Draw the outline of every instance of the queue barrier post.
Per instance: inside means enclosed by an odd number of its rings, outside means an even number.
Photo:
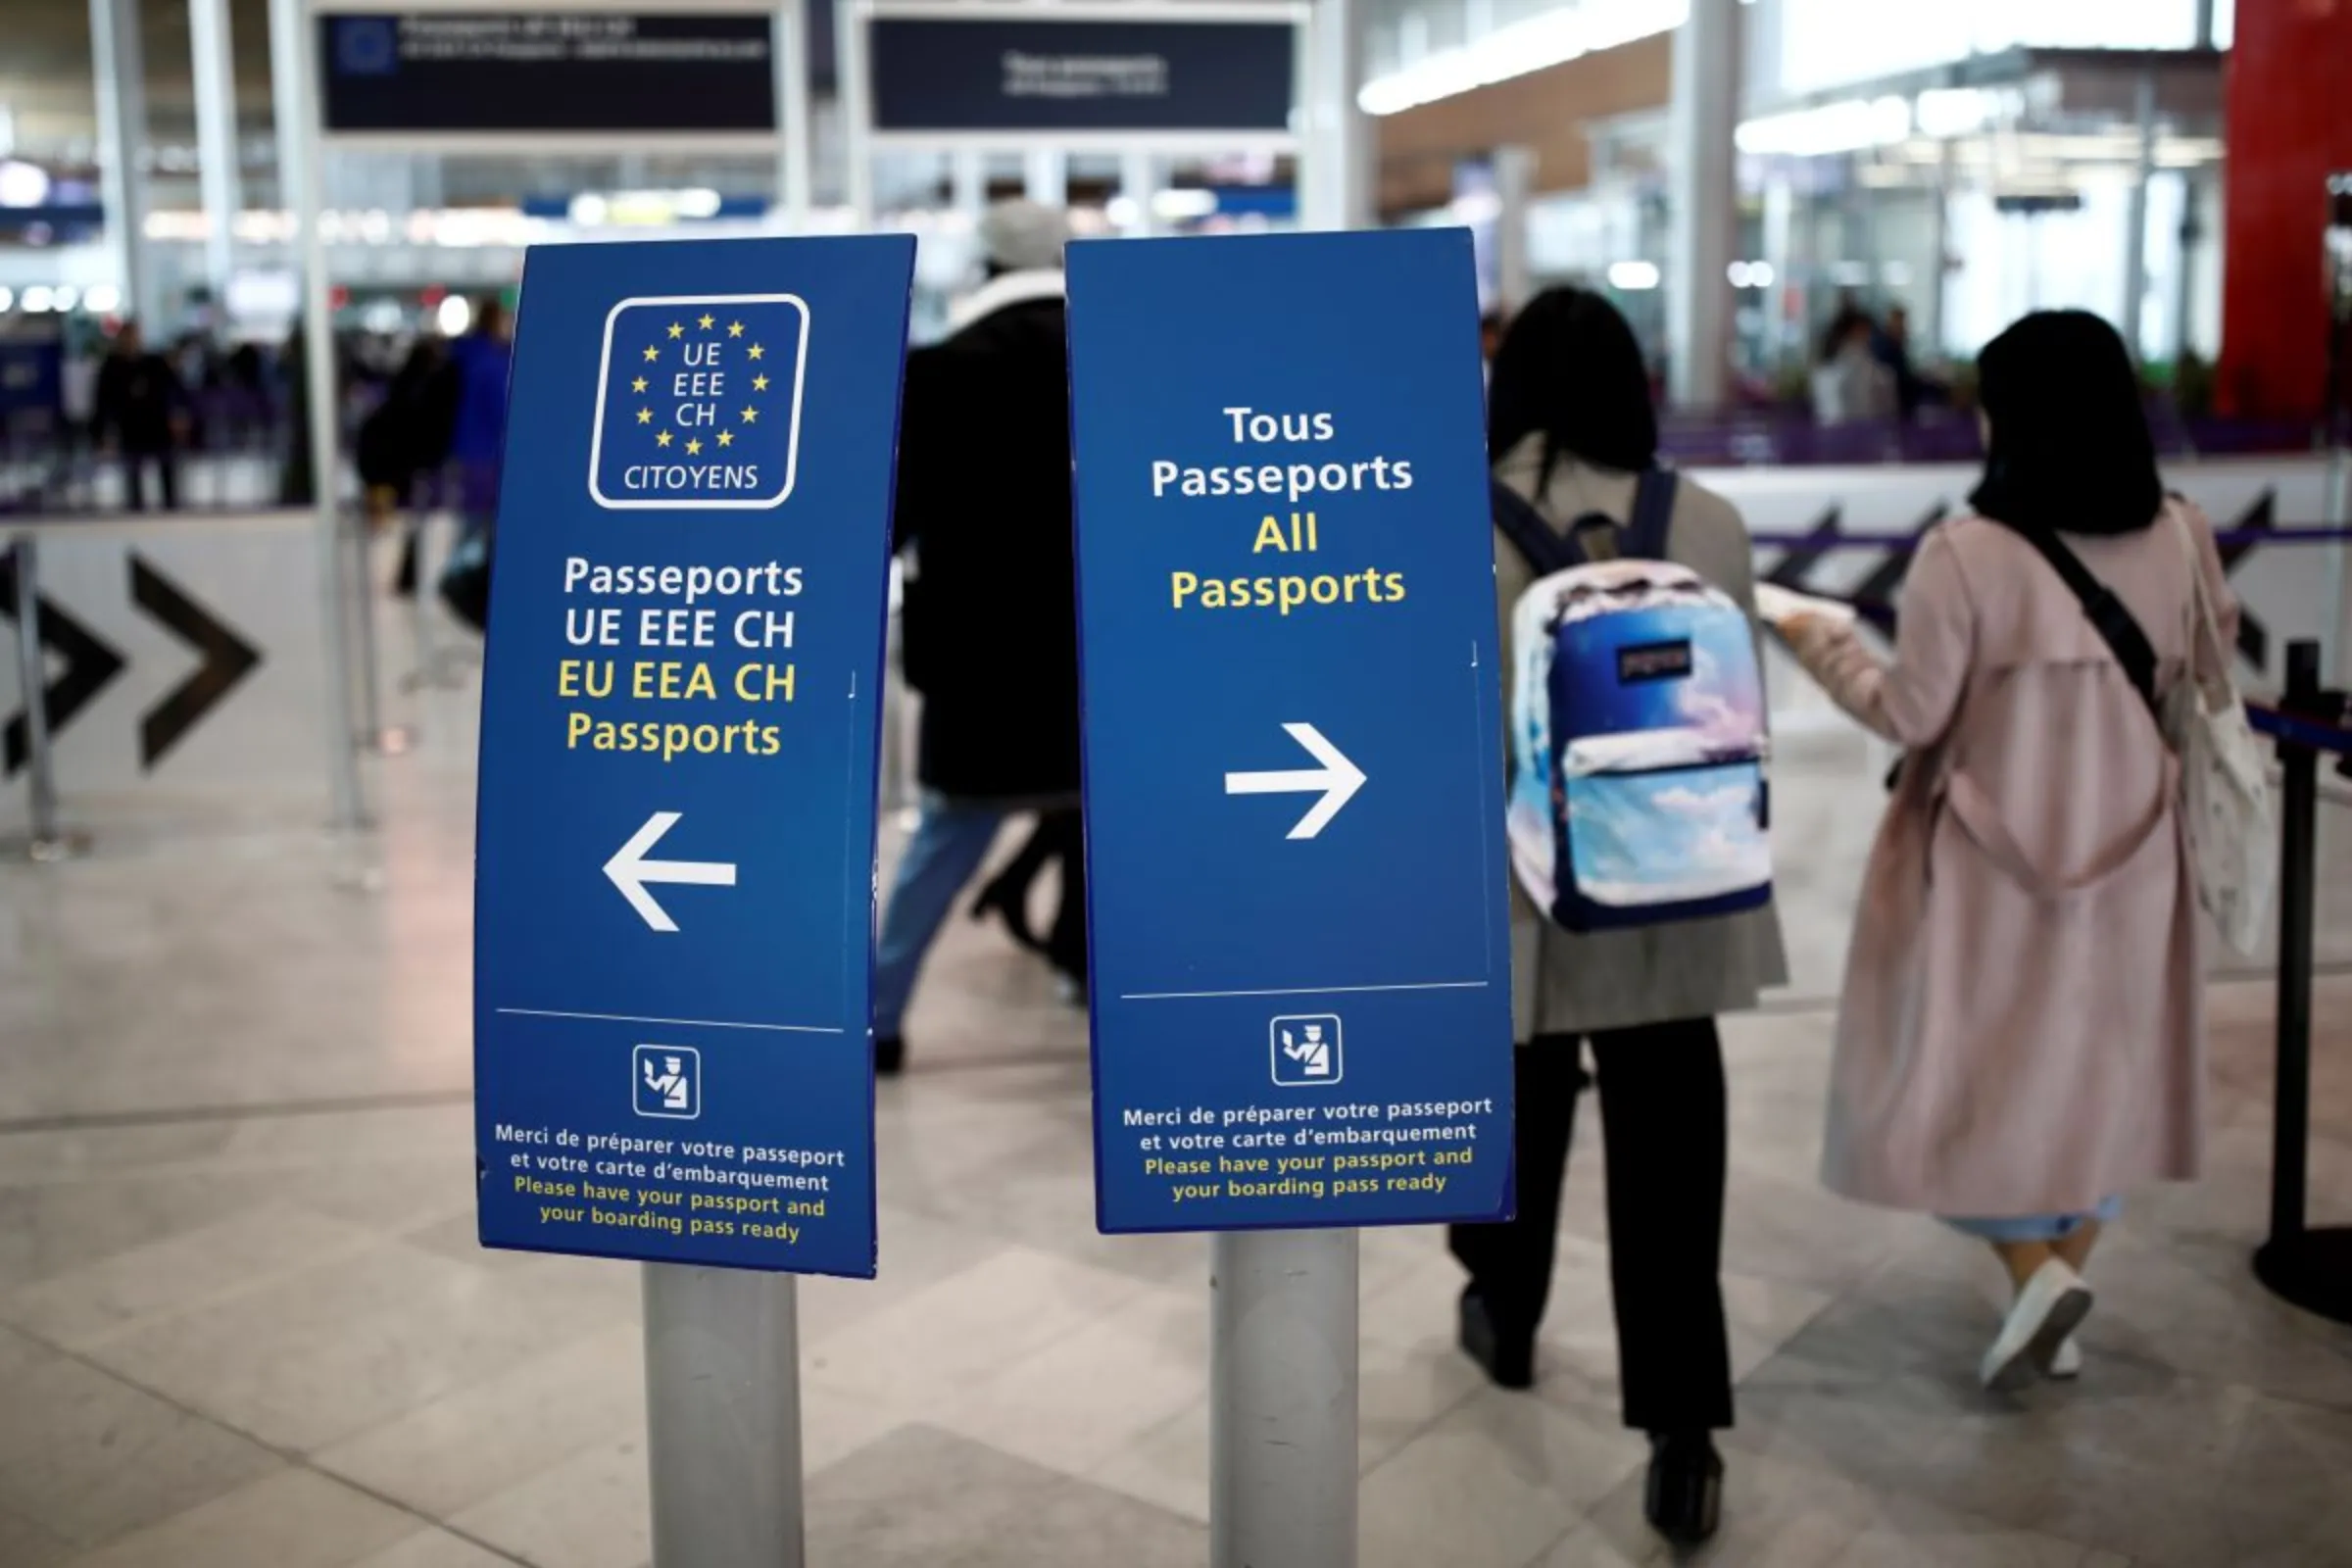
[[[2321,689],[2321,644],[2306,640],[2287,649],[2287,682],[2278,711],[2284,718],[2305,720],[2305,725],[2273,729],[2282,772],[2278,962],[2277,976],[2276,1098],[2270,1236],[2254,1254],[2254,1273],[2277,1296],[2319,1315],[2352,1325],[2352,1227],[2312,1227],[2307,1223],[2312,1011],[2314,976],[2317,784],[2321,751],[2307,725],[2335,723],[2343,709],[2342,697]]]
[[[40,624],[36,539],[29,531],[17,535],[10,553],[9,596],[15,615],[17,661],[23,699],[29,815],[26,834],[7,842],[9,858],[49,863],[70,859],[88,851],[88,835],[60,826],[48,710],[46,667]]]

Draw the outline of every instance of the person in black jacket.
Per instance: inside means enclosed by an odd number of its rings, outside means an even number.
[[[178,504],[176,450],[189,430],[188,397],[167,358],[146,348],[137,321],[125,320],[118,331],[97,379],[92,426],[96,440],[119,451],[122,456],[128,507],[132,510],[145,509],[145,468],[151,460],[158,466],[163,509],[175,510]]]
[[[882,921],[875,971],[876,1069],[895,1073],[904,1060],[903,1016],[924,955],[1007,815],[1015,811],[1075,812],[1079,781],[1078,687],[1062,254],[1067,219],[1052,209],[1016,200],[992,207],[980,224],[992,275],[954,312],[952,337],[908,356],[904,384],[894,542],[908,557],[902,643],[907,683],[921,696],[917,771],[923,790],[920,820],[897,869]],[[1062,856],[1064,910],[1084,907],[1079,857]]]

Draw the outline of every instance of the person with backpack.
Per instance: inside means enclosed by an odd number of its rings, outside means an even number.
[[[1729,1131],[1717,1014],[1750,1007],[1787,974],[1778,918],[1753,881],[1762,847],[1761,704],[1748,533],[1735,509],[1701,486],[1660,469],[1647,370],[1630,326],[1602,297],[1577,288],[1543,292],[1513,319],[1495,357],[1490,396],[1490,453],[1494,474],[1496,577],[1512,720],[1512,972],[1516,1051],[1516,1219],[1451,1228],[1448,1245],[1471,1276],[1458,1305],[1461,1346],[1500,1387],[1528,1388],[1553,1265],[1561,1192],[1577,1096],[1596,1081],[1605,1131],[1611,1267],[1625,1422],[1652,1439],[1645,1514],[1672,1541],[1694,1544],[1715,1532],[1723,1470],[1710,1434],[1733,1424],[1730,1353],[1719,1274]],[[1688,860],[1679,868],[1643,856],[1654,840]]]
[[[1930,1213],[1987,1243],[2006,1269],[2013,1301],[1979,1368],[1985,1386],[2005,1390],[2081,1370],[2073,1336],[2092,1301],[2081,1271],[2127,1191],[2150,1181],[2193,1179],[2200,1164],[2205,1061],[2198,859],[2180,803],[2186,728],[2243,721],[2227,687],[2237,613],[2205,517],[2163,490],[2133,367],[2115,329],[2087,312],[2028,315],[1985,348],[1979,363],[1988,458],[1969,514],[1938,524],[1923,538],[1905,581],[1891,661],[1827,615],[1794,615],[1780,627],[1806,667],[1849,714],[1908,752],[1865,872],[1838,1018],[1823,1168],[1830,1188],[1864,1202]],[[2225,695],[2183,722],[2177,698],[2209,690]]]

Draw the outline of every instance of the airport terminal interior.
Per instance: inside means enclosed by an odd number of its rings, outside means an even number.
[[[8,0],[0,6],[0,1568],[2352,1568],[2352,7],[2328,0]],[[785,1076],[759,1114],[806,1140],[804,1093],[871,1151],[873,1275],[754,1273],[621,1235],[484,1247],[516,1071],[489,965],[585,926],[484,824],[568,823],[598,783],[575,746],[514,739],[533,599],[475,596],[514,559],[543,490],[583,491],[525,396],[604,401],[630,304],[544,259],[573,245],[912,233],[908,315],[874,316],[878,341],[970,342],[1081,239],[1092,257],[1464,230],[1444,358],[1339,387],[1400,402],[1425,491],[1487,460],[1471,363],[1479,321],[1495,389],[1529,303],[1572,288],[1655,386],[1656,451],[1747,536],[1734,553],[1762,636],[1772,916],[1788,972],[1720,1018],[1728,1138],[1719,1264],[1734,1417],[1713,1434],[1720,1480],[1703,1529],[1660,1522],[1661,1450],[1628,1412],[1611,1250],[1647,1224],[1644,1190],[1607,1191],[1608,1133],[1661,1139],[1587,1093],[1577,1118],[1530,1388],[1465,1344],[1463,1267],[1435,1209],[1347,1212],[1264,1229],[1106,1234],[1120,1202],[1099,1146],[1134,999],[1070,958],[1055,908],[1065,861],[1023,896],[1036,953],[973,898],[1078,792],[943,784],[909,617],[960,591],[946,546],[904,551],[856,613],[883,701],[829,756],[837,786],[872,740],[872,858],[862,801],[816,825],[839,846],[849,906],[888,925],[956,796],[989,797],[1006,823],[957,889],[896,1030],[861,1011],[848,1038],[773,1049],[858,1057],[856,1073]],[[2164,485],[2210,519],[2238,615],[2223,677],[2252,706],[2278,857],[2256,940],[2203,930],[2190,1180],[2134,1180],[2084,1268],[2089,1295],[1995,1377],[1987,1348],[2044,1280],[1912,1203],[1861,1203],[1824,1181],[1850,1052],[1868,1048],[1849,958],[1870,947],[1874,843],[1925,796],[1900,746],[1848,715],[1805,653],[1804,624],[1885,659],[1936,542],[1982,525],[2004,393],[1979,353],[2031,311],[2087,311],[2119,360]],[[1085,512],[1118,391],[1093,399],[1074,338],[1087,872],[1098,964],[1177,939],[1197,910],[1130,882],[1142,860],[1106,799],[1126,753],[1159,757],[1134,714],[1111,736],[1110,533]],[[1396,877],[1422,821],[1376,843],[1370,780],[1289,724],[1324,771],[1214,776],[1264,836],[1165,825],[1172,853],[1223,857],[1270,919],[1366,950],[1417,952],[1284,856],[1332,834]],[[685,954],[665,995],[696,997],[710,910],[766,894],[650,822],[588,882],[583,973]],[[788,523],[797,483],[887,556],[884,468],[835,469],[868,442],[817,412],[773,512],[646,512],[681,539]],[[1354,1234],[1352,1325],[1233,1313],[1240,1260],[1284,1253],[1311,1222]],[[950,450],[966,471],[910,487],[999,527],[992,443],[1073,439],[991,367]],[[653,1354],[656,1276],[793,1306],[765,1343]],[[1168,669],[1294,638],[1326,670],[1316,589],[1233,632],[1150,606]],[[377,416],[454,355],[460,413],[443,448],[383,477]],[[1503,741],[1403,735],[1403,751],[1484,758],[1467,809],[1498,851],[1476,917],[1503,931]],[[1443,1068],[1575,1047],[1503,1029],[1418,1042]],[[476,418],[462,400],[511,316],[516,403]],[[1986,1134],[1967,1060],[1923,1162]],[[1469,518],[1470,616],[1493,639],[1487,518]],[[838,599],[796,601],[812,690]],[[1247,372],[1277,389],[1316,380],[1238,333]],[[1782,624],[1744,580],[1803,593],[1815,619]],[[2009,975],[1963,970],[1995,1036]],[[758,300],[680,265],[662,292]],[[1165,906],[1166,933],[1111,931],[1105,912]],[[797,1439],[747,1413],[797,1389]],[[851,384],[818,348],[797,401]],[[858,978],[876,931],[832,933]]]

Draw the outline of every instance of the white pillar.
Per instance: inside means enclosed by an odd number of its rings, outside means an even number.
[[[975,219],[986,209],[988,185],[986,157],[978,148],[960,145],[950,153],[952,204],[956,211]]]
[[[773,22],[773,52],[776,101],[777,196],[786,231],[803,233],[808,228],[812,196],[811,121],[805,0],[781,0]]]
[[[1491,160],[1497,206],[1494,233],[1496,286],[1494,306],[1507,315],[1525,306],[1533,291],[1528,240],[1529,211],[1537,160],[1532,148],[1522,145],[1508,145],[1494,149]]]
[[[303,79],[303,62],[307,57],[300,33],[304,9],[299,0],[270,0],[270,92],[276,173],[276,207],[291,221],[299,211],[305,183],[304,164],[308,149],[303,129],[307,84]],[[289,240],[289,254],[300,255],[299,237]]]
[[[1212,1240],[1210,1568],[1352,1568],[1357,1559],[1359,1376],[1358,1335],[1359,1237],[1355,1230],[1220,1232]]]
[[[1148,151],[1129,151],[1121,157],[1120,194],[1134,203],[1138,217],[1132,232],[1136,237],[1148,237],[1156,230],[1152,203],[1162,183],[1157,159]]]
[[[2134,361],[2143,357],[2141,325],[2147,285],[2146,238],[2149,205],[2149,184],[2154,169],[2157,129],[2157,86],[2153,68],[2142,69],[2135,93],[2138,150],[2127,220],[2124,294],[2121,315],[2117,324]]]
[[[146,140],[145,74],[138,0],[90,0],[90,29],[106,241],[123,296],[123,311],[154,318],[160,308],[152,252],[144,231],[149,206],[147,178],[136,164]],[[150,318],[151,333],[167,330],[169,323]]]
[[[239,152],[228,0],[187,0],[202,208],[207,228],[205,276],[214,302],[216,322],[220,320],[232,268],[233,222],[241,205]]]
[[[1367,0],[1314,0],[1307,49],[1305,132],[1300,150],[1299,225],[1309,229],[1369,228],[1375,220],[1376,157],[1372,122],[1355,102],[1363,80]]]
[[[1050,207],[1059,208],[1067,205],[1068,156],[1058,149],[1031,149],[1024,159],[1024,193],[1029,200]]]
[[[1668,150],[1670,222],[1667,312],[1670,397],[1678,404],[1707,408],[1722,404],[1728,391],[1734,306],[1727,272],[1733,256],[1737,208],[1735,134],[1740,85],[1740,0],[1691,0],[1689,18],[1674,33]]]

